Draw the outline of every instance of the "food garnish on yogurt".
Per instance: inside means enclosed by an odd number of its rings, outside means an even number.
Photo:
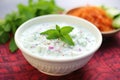
[[[69,58],[77,56],[85,53],[91,51],[95,47],[97,39],[96,41],[96,39],[92,32],[91,32],[82,26],[81,25],[77,25],[68,23],[60,22],[50,22],[46,23],[42,23],[30,26],[30,27],[25,30],[22,34],[20,38],[20,40],[22,43],[24,48],[31,52],[33,54],[37,56],[40,56],[50,58]]]
[[[56,25],[56,29],[50,29],[39,34],[46,35],[47,35],[47,39],[59,39],[70,45],[74,45],[74,43],[72,39],[69,34],[73,29],[73,27],[69,26],[65,26],[61,28],[59,27],[61,26]]]

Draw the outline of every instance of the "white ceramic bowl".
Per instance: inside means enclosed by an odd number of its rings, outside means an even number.
[[[22,53],[25,58],[30,64],[41,72],[42,72],[49,75],[58,76],[64,75],[72,72],[82,67],[90,60],[93,55],[98,49],[101,45],[102,41],[102,36],[100,32],[94,25],[87,21],[83,19],[71,16],[65,15],[45,15],[47,16],[42,16],[29,20],[21,25],[17,30],[15,34],[15,41],[18,47],[22,52]],[[23,47],[21,42],[20,41],[20,37],[22,32],[24,32],[24,30],[29,28],[32,25],[38,24],[39,22],[39,24],[43,22],[57,22],[55,21],[60,22],[64,22],[72,24],[80,25],[83,26],[92,33],[93,33],[95,37],[97,40],[96,44],[92,51],[88,52],[89,53],[85,53],[79,56],[68,59],[54,59],[44,58],[39,56],[35,56],[34,53],[29,52],[29,50],[28,50]]]

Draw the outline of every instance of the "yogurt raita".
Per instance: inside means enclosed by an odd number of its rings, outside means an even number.
[[[20,40],[22,43],[24,48],[31,52],[33,54],[37,56],[40,56],[48,58],[70,58],[83,54],[92,50],[96,43],[96,39],[94,35],[85,28],[84,27],[83,25],[81,28],[81,25],[76,25],[64,23],[54,22],[55,23],[51,22],[47,22],[49,23],[42,23],[32,26],[31,26],[23,32],[20,38]],[[50,40],[46,39],[46,36],[44,35],[40,35],[40,33],[49,29],[55,29],[56,24],[57,25],[61,26],[59,27],[66,26],[71,26],[75,28],[69,33],[72,38],[75,45],[73,46],[71,46],[62,41],[58,39],[54,39]]]

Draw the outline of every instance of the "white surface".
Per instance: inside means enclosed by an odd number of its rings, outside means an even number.
[[[29,0],[0,0],[0,18],[4,18],[6,14],[13,12],[11,11],[16,11],[17,9],[17,4],[20,3],[27,4],[27,1]]]

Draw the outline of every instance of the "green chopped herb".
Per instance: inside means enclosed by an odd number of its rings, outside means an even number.
[[[14,52],[18,49],[15,43],[15,41],[13,37],[10,42],[9,48],[11,52]]]
[[[45,38],[50,39],[59,39],[72,46],[74,46],[74,43],[72,39],[69,34],[73,29],[73,27],[69,26],[63,26],[61,29],[60,26],[56,25],[56,29],[50,29],[46,31],[39,33],[42,35],[47,35],[47,37]]]
[[[32,0],[29,0],[28,3],[28,5],[22,4],[18,4],[17,8],[19,9],[15,12],[13,12],[11,13],[6,15],[4,20],[0,20],[0,44],[5,43],[11,39],[9,38],[13,38],[16,31],[19,26],[24,22],[32,18],[43,15],[50,14],[59,13],[63,11],[63,9],[59,7],[55,4],[54,0],[34,0],[36,1]],[[17,50],[17,48],[15,47],[17,47],[13,40],[14,39],[12,39],[9,45],[9,48],[11,52],[13,52]],[[52,36],[52,33],[48,38],[48,39],[52,37],[53,38],[57,38],[54,36]],[[11,37],[9,36],[12,35]]]

